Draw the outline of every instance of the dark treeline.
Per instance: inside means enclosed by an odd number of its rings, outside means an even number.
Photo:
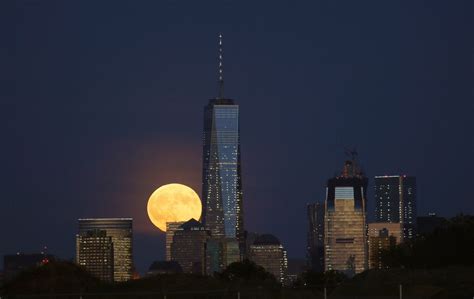
[[[23,272],[3,286],[0,293],[1,298],[33,298],[24,295],[41,295],[46,299],[49,293],[55,298],[64,298],[56,294],[86,294],[81,298],[161,298],[166,294],[168,298],[235,298],[238,291],[243,298],[321,298],[325,288],[330,298],[336,296],[398,296],[399,285],[403,285],[404,295],[428,298],[472,298],[474,292],[474,217],[461,215],[447,221],[446,225],[435,230],[432,234],[421,236],[414,241],[398,245],[383,253],[383,262],[390,268],[385,270],[371,270],[361,273],[350,279],[335,270],[324,273],[304,272],[291,287],[282,287],[270,273],[266,272],[263,268],[248,260],[232,264],[223,273],[216,273],[213,277],[187,274],[166,274],[148,277],[121,283],[104,283],[92,276],[82,268],[70,262],[53,262]]]
[[[450,266],[474,266],[474,216],[460,215],[450,219],[443,227],[438,227],[432,234],[421,236],[412,242],[406,242],[397,246],[393,247],[389,250],[382,253],[382,263],[390,268],[408,268],[412,269],[435,268]]]

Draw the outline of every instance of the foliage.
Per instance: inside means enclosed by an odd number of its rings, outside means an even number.
[[[357,275],[350,280],[345,281],[332,292],[330,296],[359,296],[357,297],[369,296],[373,298],[385,296],[393,296],[393,298],[397,298],[399,294],[399,286],[402,285],[404,295],[409,298],[471,298],[474,293],[474,267],[462,267],[458,266],[433,269],[401,269],[379,270],[372,270],[366,271]]]
[[[321,290],[323,290],[325,287],[329,293],[337,286],[348,279],[344,273],[337,271],[331,270],[333,271],[328,271],[323,273],[319,272],[307,271],[302,273],[293,286],[299,288],[303,287]]]
[[[451,219],[446,226],[437,229],[431,234],[418,239],[412,242],[406,242],[397,246],[393,247],[382,253],[382,262],[390,268],[436,268],[454,265],[461,265],[470,266],[474,265],[474,225],[474,216],[460,215]]]
[[[84,292],[98,287],[104,283],[102,283],[82,268],[70,262],[51,262],[35,268],[27,270],[21,273],[14,279],[12,281],[6,282],[2,290],[3,295],[12,293],[21,294],[39,294],[73,292]]]
[[[277,282],[275,278],[272,274],[268,272],[262,267],[247,259],[243,260],[245,261],[239,262],[235,262],[231,264],[221,273],[217,274],[217,278],[225,281],[236,282],[240,284],[263,284],[261,283],[270,284],[276,284]]]

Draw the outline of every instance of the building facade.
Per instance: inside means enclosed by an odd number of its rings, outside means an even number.
[[[417,216],[416,193],[416,178],[411,176],[401,175],[394,175],[390,176],[375,176],[375,202],[376,206],[375,210],[376,214],[376,221],[381,222],[400,223],[402,226],[403,239],[408,240],[413,239],[416,235],[416,222]]]
[[[167,222],[166,225],[166,231],[165,250],[166,248],[165,259],[167,261],[171,261],[171,246],[173,239],[174,233],[181,225],[185,223],[184,221],[179,221],[181,222]]]
[[[133,218],[88,218],[86,219],[79,219],[78,224],[79,228],[76,240],[81,237],[86,236],[92,231],[105,231],[105,235],[111,238],[113,250],[113,273],[114,281],[118,282],[127,281],[131,279],[133,275],[133,226],[132,228]],[[77,257],[81,256],[81,248],[76,247],[76,262],[78,261]]]
[[[383,263],[382,256],[383,251],[388,249],[396,244],[396,239],[393,235],[389,235],[388,229],[382,229],[377,236],[369,235],[369,269],[388,269],[388,267]]]
[[[264,268],[268,272],[272,274],[280,283],[285,284],[288,266],[288,260],[286,251],[280,242],[275,236],[268,234],[263,234],[257,237],[254,242],[250,247],[249,257],[251,261]]]
[[[354,161],[346,161],[342,174],[328,180],[326,193],[324,229],[325,229],[324,239],[325,249],[325,271],[334,270],[343,272],[350,276],[361,272],[367,269],[367,251],[365,203],[368,180],[360,171]]]
[[[213,238],[233,238],[239,240],[240,245],[244,244],[242,191],[241,170],[239,114],[239,107],[233,100],[224,98],[223,93],[222,50],[222,36],[220,36],[219,43],[219,93],[217,99],[211,99],[204,109],[203,159],[202,191],[203,209],[202,222],[211,233]]]
[[[205,274],[206,272],[206,241],[210,238],[210,234],[201,223],[194,219],[191,219],[180,226],[175,232],[173,237],[173,241],[171,245],[171,261],[178,262],[184,273]]]
[[[209,238],[206,243],[206,275],[212,275],[217,272],[220,272],[226,269],[228,265],[232,264],[232,263],[241,261],[241,250],[240,245],[237,239],[225,238],[217,239]]]
[[[385,269],[388,267],[383,264],[382,257],[382,252],[397,244],[401,243],[403,240],[402,228],[400,223],[377,222],[373,223],[368,223],[368,249],[369,247],[368,257],[369,269]]]
[[[76,262],[94,276],[103,281],[112,282],[114,281],[114,257],[112,237],[106,235],[106,231],[100,230],[91,230],[76,237]]]
[[[311,270],[317,272],[324,272],[324,205],[320,203],[307,204],[307,213],[309,228],[308,226],[307,241],[307,267]]]

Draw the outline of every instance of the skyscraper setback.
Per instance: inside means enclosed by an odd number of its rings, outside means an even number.
[[[414,238],[416,234],[416,220],[417,216],[416,197],[416,178],[411,176],[401,175],[394,175],[390,176],[375,176],[375,203],[376,221],[379,222],[400,223],[402,230],[402,238],[405,240]]]
[[[203,159],[202,191],[203,209],[203,222],[206,228],[211,232],[212,238],[237,238],[242,245],[244,241],[242,192],[240,150],[239,107],[232,99],[224,99],[223,92],[224,86],[223,69],[222,35],[219,35],[218,60],[218,95],[216,99],[211,99],[204,109]]]
[[[353,275],[361,272],[367,269],[366,215],[365,213],[366,195],[368,180],[361,172],[358,168],[353,157],[353,161],[346,161],[341,175],[328,180],[327,186],[325,208],[325,271],[335,270],[344,272],[349,275]]]

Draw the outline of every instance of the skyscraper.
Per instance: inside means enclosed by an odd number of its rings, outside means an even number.
[[[307,213],[309,228],[308,226],[307,243],[307,265],[310,270],[317,272],[324,272],[324,205],[318,202],[318,203],[307,204]]]
[[[350,276],[361,272],[367,269],[366,215],[365,214],[366,193],[368,180],[358,168],[354,158],[352,161],[346,161],[341,175],[328,180],[326,193],[325,210],[325,222],[324,226],[325,232],[325,270],[335,270],[343,272]]]
[[[219,35],[218,70],[218,95],[216,99],[211,99],[204,109],[203,159],[202,191],[203,209],[203,222],[206,228],[211,232],[212,238],[236,238],[242,246],[244,242],[243,217],[242,190],[241,174],[240,151],[239,106],[231,99],[224,98],[223,93],[224,82],[223,77],[222,35]]]
[[[79,227],[77,236],[76,237],[76,262],[80,262],[78,258],[82,256],[82,250],[79,244],[81,237],[87,236],[96,231],[105,231],[105,237],[111,237],[113,252],[113,273],[114,281],[118,282],[130,280],[132,278],[133,270],[132,240],[133,236],[132,225],[132,218],[91,218],[89,219],[79,219],[78,222]],[[105,238],[101,244],[106,245]]]
[[[278,239],[274,236],[270,234],[262,234],[257,237],[254,242],[250,247],[249,258],[258,265],[263,267],[266,271],[274,275],[277,280],[278,281],[283,284],[285,283],[288,265],[287,255],[286,251]]]
[[[179,263],[184,273],[205,274],[206,272],[206,242],[209,238],[209,231],[198,221],[194,219],[191,219],[180,226],[175,232],[173,237],[173,241],[171,245],[171,261],[175,261]]]
[[[239,262],[241,259],[241,247],[236,238],[223,238],[219,239],[209,238],[206,243],[206,271],[207,275],[212,275],[216,272],[220,272],[224,270],[227,266],[235,262]]]
[[[171,245],[173,241],[173,237],[176,230],[180,228],[181,225],[185,223],[184,221],[179,221],[181,222],[167,222],[166,225],[166,239],[165,243],[166,253],[165,257],[166,261],[171,261]]]
[[[376,206],[375,210],[376,214],[376,221],[381,222],[400,223],[402,227],[403,240],[411,239],[416,236],[416,220],[417,216],[416,197],[416,178],[414,177],[403,175],[393,175],[391,176],[375,176],[375,200]]]
[[[110,282],[114,281],[114,257],[112,237],[106,235],[106,231],[100,230],[91,230],[76,237],[76,262],[94,276],[104,281]]]

